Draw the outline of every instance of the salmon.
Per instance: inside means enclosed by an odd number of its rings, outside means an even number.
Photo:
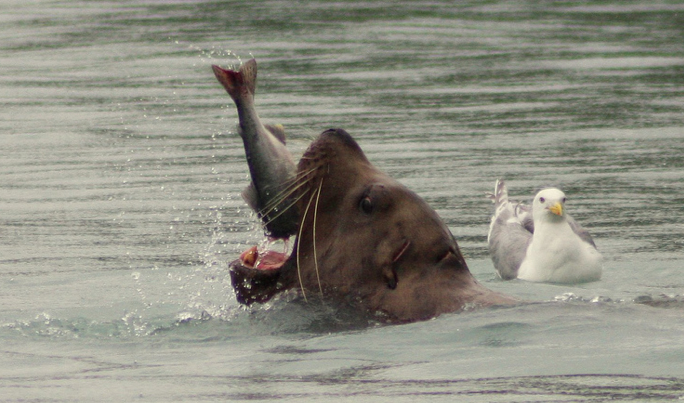
[[[296,166],[290,153],[285,146],[285,133],[282,126],[267,126],[262,123],[255,108],[255,94],[257,74],[257,65],[255,60],[251,59],[240,67],[237,71],[213,65],[212,69],[216,77],[226,90],[236,105],[239,119],[240,135],[243,141],[251,178],[251,183],[242,195],[245,200],[257,213],[265,226],[266,234],[272,238],[287,238],[297,232],[299,224],[299,216],[293,195],[288,191],[293,187],[296,176]]]

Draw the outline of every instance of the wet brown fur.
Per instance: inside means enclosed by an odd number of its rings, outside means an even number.
[[[479,284],[470,273],[451,233],[436,213],[417,195],[373,166],[350,135],[339,128],[324,131],[311,145],[299,162],[297,180],[299,196],[297,206],[301,214],[300,231],[291,256],[275,276],[272,272],[270,286],[252,287],[249,291],[263,291],[268,298],[283,290],[295,287],[300,289],[305,298],[313,293],[350,301],[372,312],[383,312],[390,320],[405,321],[421,320],[470,307],[514,303],[512,299],[493,292]],[[241,271],[239,262],[232,267]],[[253,298],[257,303],[265,298]]]

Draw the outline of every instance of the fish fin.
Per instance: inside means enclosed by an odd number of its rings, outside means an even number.
[[[241,74],[243,82],[245,86],[251,95],[255,94],[257,75],[257,64],[255,59],[251,59],[240,67],[239,72]]]
[[[258,199],[258,194],[254,183],[250,181],[250,184],[245,188],[241,194],[243,199],[255,212],[259,211],[258,203],[259,197]]]
[[[242,78],[239,72],[236,72],[232,70],[224,69],[216,65],[212,65],[213,71],[217,79],[223,86],[229,94],[233,100],[237,102],[240,97],[240,90],[242,86]]]
[[[265,125],[266,129],[272,134],[280,141],[284,144],[286,144],[286,139],[284,126],[281,124],[278,124],[274,125]]]
[[[256,77],[257,71],[255,59],[251,59],[240,67],[239,71],[224,69],[216,65],[212,65],[212,69],[217,79],[223,86],[235,102],[238,102],[243,96],[243,91],[246,91],[253,96],[255,92],[256,84]]]

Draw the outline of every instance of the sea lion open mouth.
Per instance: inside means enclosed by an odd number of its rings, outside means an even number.
[[[447,312],[457,311],[467,306],[483,306],[514,303],[512,299],[486,289],[472,277],[451,233],[435,212],[417,195],[373,166],[350,135],[341,129],[331,129],[324,132],[312,143],[299,162],[296,179],[289,190],[297,200],[296,206],[300,214],[299,227],[291,255],[267,251],[262,258],[253,250],[243,253],[241,258],[231,263],[231,274],[238,301],[245,304],[267,301],[279,292],[296,288],[304,298],[312,294],[319,294],[326,298],[350,301],[371,312],[382,312],[391,320],[400,322],[426,319]]]

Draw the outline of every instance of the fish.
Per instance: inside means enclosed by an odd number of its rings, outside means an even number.
[[[257,75],[257,64],[255,59],[250,59],[237,70],[227,69],[212,64],[213,71],[220,84],[224,87],[236,105],[239,121],[239,133],[243,142],[252,183],[241,193],[243,198],[251,208],[255,210],[264,224],[266,235],[273,239],[286,239],[297,232],[299,225],[299,215],[296,205],[296,192],[293,188],[296,179],[297,169],[292,156],[286,147],[284,128],[280,125],[266,125],[261,122],[255,106],[255,95]]]

